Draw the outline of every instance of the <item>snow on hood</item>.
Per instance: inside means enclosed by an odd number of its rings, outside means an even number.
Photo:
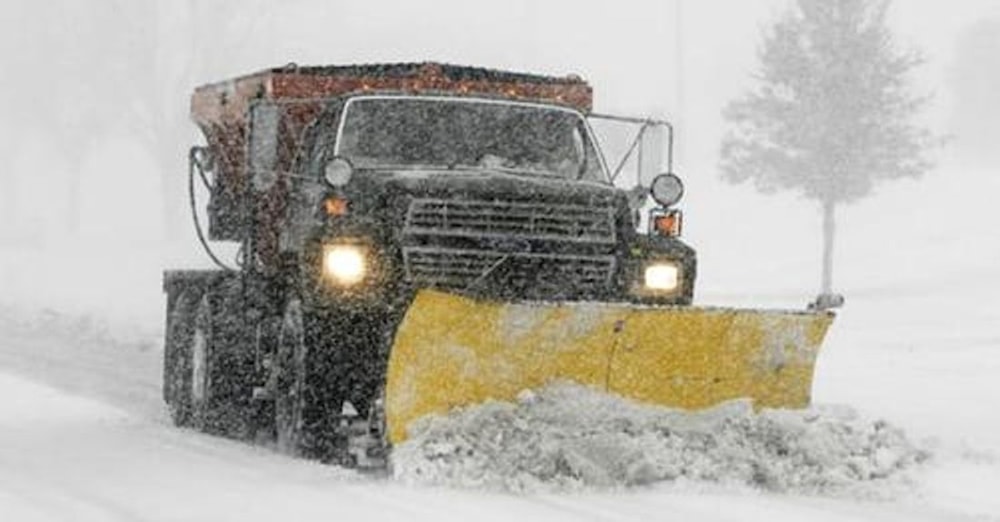
[[[697,413],[639,404],[572,383],[557,383],[535,392],[523,391],[517,403],[490,402],[442,416],[429,416],[412,425],[410,439],[393,449],[393,475],[402,482],[527,493],[562,491],[611,490],[662,483],[710,483],[771,491],[871,498],[891,496],[910,485],[909,472],[930,455],[910,442],[903,432],[885,422],[865,420],[848,407],[821,407],[804,410],[764,410],[756,414],[747,401],[733,401]]]

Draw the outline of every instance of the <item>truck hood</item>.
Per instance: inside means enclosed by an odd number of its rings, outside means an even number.
[[[622,238],[634,232],[626,192],[607,184],[584,181],[537,177],[484,169],[452,170],[375,170],[359,169],[345,187],[334,192],[324,184],[304,183],[299,185],[304,199],[303,204],[294,205],[289,221],[292,228],[286,235],[289,248],[299,245],[320,226],[327,233],[333,228],[341,231],[349,229],[355,234],[372,235],[383,245],[398,245],[414,200],[422,199],[496,203],[521,203],[543,207],[569,205],[591,209],[611,209],[616,236]],[[349,200],[351,210],[346,219],[327,219],[320,211],[323,198],[335,193]],[[574,241],[566,242],[559,239],[544,239],[550,243],[568,243],[561,246],[539,246],[540,252],[561,248],[577,252],[606,253],[610,245],[602,243],[587,245]],[[453,242],[468,242],[452,247],[483,248],[475,236],[448,239]]]
[[[385,192],[398,196],[404,195],[422,198],[503,200],[508,201],[564,204],[613,206],[620,208],[628,205],[624,191],[607,184],[518,174],[486,169],[451,170],[417,170],[371,171],[359,174],[375,184],[384,185]]]

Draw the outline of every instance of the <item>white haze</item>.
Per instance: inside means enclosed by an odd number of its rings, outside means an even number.
[[[757,42],[765,24],[781,13],[786,1],[623,2],[611,8],[562,1],[541,3],[524,0],[498,3],[440,2],[299,2],[235,4],[231,10],[185,2],[138,3],[152,18],[116,17],[111,3],[61,10],[18,1],[6,8],[3,61],[11,62],[24,104],[47,104],[49,100],[31,98],[32,82],[76,82],[73,74],[53,78],[46,63],[77,63],[68,71],[85,77],[100,64],[121,62],[161,82],[157,107],[173,125],[156,147],[174,163],[158,162],[136,137],[134,107],[101,111],[78,161],[60,156],[45,135],[52,129],[24,122],[32,112],[20,110],[0,121],[0,138],[8,144],[0,188],[15,197],[0,199],[5,219],[0,236],[5,252],[0,274],[0,299],[51,307],[66,307],[159,322],[161,303],[155,274],[164,266],[205,264],[192,233],[184,195],[186,147],[201,140],[193,125],[185,124],[189,92],[195,85],[293,61],[302,64],[429,60],[556,74],[579,73],[594,85],[597,111],[670,117],[678,126],[677,168],[687,183],[687,237],[700,251],[701,300],[716,302],[730,295],[782,292],[797,305],[809,299],[818,280],[818,218],[810,203],[786,195],[760,196],[747,187],[724,186],[716,173],[716,151],[721,128],[720,108],[743,89],[754,67]],[[973,22],[1000,14],[996,2],[966,0],[941,6],[897,1],[892,16],[901,43],[920,46],[930,61],[921,73],[919,88],[938,95],[928,120],[946,131],[952,94],[947,81],[958,35]],[[63,33],[68,38],[101,38],[100,33],[79,35],[73,26],[90,12],[105,15],[108,34],[121,29],[158,35],[156,46],[111,48],[94,55],[63,56],[75,46],[51,44]],[[849,296],[857,258],[849,245],[863,234],[850,208],[843,210],[835,279]],[[953,150],[944,153],[940,169],[927,177],[946,176],[958,184],[975,183],[976,172],[954,170]],[[67,232],[70,177],[80,178],[79,226]],[[762,269],[783,272],[782,289],[756,284]],[[91,102],[82,88],[78,99],[61,100],[68,115]],[[880,188],[880,195],[909,190],[905,182]],[[164,196],[159,176],[165,171],[174,191]],[[742,256],[751,244],[765,255]],[[880,275],[859,269],[860,282]],[[880,205],[879,194],[859,207]],[[778,260],[785,257],[802,261],[792,267]],[[957,201],[931,202],[939,210]]]
[[[72,0],[43,3],[13,0],[0,7],[0,98],[0,278],[0,327],[7,313],[32,322],[43,307],[112,323],[113,339],[141,339],[125,358],[107,338],[77,340],[73,329],[45,339],[0,337],[0,412],[22,411],[25,424],[44,416],[47,408],[91,417],[80,447],[35,424],[17,431],[0,422],[0,440],[18,450],[15,468],[61,476],[68,461],[109,467],[118,475],[90,477],[81,464],[66,476],[171,519],[236,519],[228,509],[240,491],[268,517],[285,516],[286,491],[310,502],[289,507],[303,519],[317,519],[362,497],[352,514],[363,515],[392,503],[382,518],[417,512],[427,519],[494,517],[630,520],[679,511],[696,519],[736,519],[752,513],[767,519],[963,519],[912,506],[907,510],[737,494],[649,490],[635,497],[593,496],[583,510],[575,497],[546,497],[539,500],[423,493],[394,484],[343,483],[341,470],[321,469],[249,448],[165,427],[157,390],[159,337],[165,312],[159,277],[164,268],[210,266],[195,239],[185,197],[187,147],[202,140],[187,118],[188,97],[193,86],[285,63],[330,64],[428,60],[552,74],[579,73],[593,85],[597,111],[669,117],[678,125],[677,170],[685,180],[685,237],[699,252],[699,303],[804,307],[819,286],[820,224],[816,204],[786,194],[759,195],[749,186],[724,185],[716,170],[722,106],[748,85],[762,28],[788,5],[788,0],[717,0],[589,2],[338,1],[234,2],[231,12],[217,7],[223,2]],[[928,61],[915,79],[917,90],[935,94],[925,121],[954,139],[938,155],[938,166],[924,178],[879,186],[871,197],[839,211],[833,287],[847,297],[818,362],[814,398],[818,404],[845,404],[905,429],[915,439],[935,438],[936,471],[924,481],[937,507],[947,505],[971,519],[997,519],[1000,509],[993,497],[1000,480],[1000,415],[996,403],[1000,365],[1000,245],[993,218],[1000,187],[998,160],[973,152],[962,129],[975,128],[996,140],[1000,125],[972,110],[957,111],[966,81],[996,86],[1000,78],[999,50],[962,48],[962,37],[975,24],[1000,21],[1000,3],[995,0],[895,1],[890,18],[901,43],[920,47]],[[33,108],[57,102],[44,96],[52,82],[65,82],[67,92],[54,114],[69,122],[91,101],[86,79],[101,65],[147,63],[123,79],[160,80],[154,105],[162,122],[181,122],[152,148],[143,145],[132,102],[82,123],[80,158],[69,158],[52,148],[56,123],[32,120]],[[202,488],[223,493],[206,500],[207,512],[133,478],[151,469],[166,470],[169,489],[198,496]],[[78,225],[67,227],[71,178],[81,179]],[[38,390],[5,373],[20,373],[69,392],[69,397]],[[80,21],[100,13],[108,19],[102,31],[78,36]],[[0,473],[0,519],[11,496],[18,480]],[[153,22],[118,17],[123,8],[154,12]],[[98,359],[95,372],[62,363],[81,357]],[[997,114],[1000,95],[982,97],[982,114]],[[159,178],[166,167],[173,199],[166,198]],[[235,42],[225,36],[235,25],[249,35]],[[148,49],[136,43],[152,33],[161,43]],[[76,394],[97,397],[103,404],[78,404]],[[214,12],[208,19],[192,20],[192,8]],[[50,439],[62,452],[47,453],[38,441]],[[972,51],[983,60],[964,65],[959,58]],[[164,468],[141,459],[162,452]],[[22,393],[39,400],[28,405],[9,398]],[[55,62],[68,74],[56,77],[48,66]],[[274,489],[269,474],[284,480]],[[29,357],[19,343],[38,351]]]

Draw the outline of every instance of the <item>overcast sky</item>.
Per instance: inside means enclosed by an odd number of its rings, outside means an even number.
[[[743,89],[754,67],[756,51],[764,26],[782,13],[789,0],[630,0],[585,3],[571,0],[476,2],[458,0],[412,1],[325,2],[298,0],[272,10],[257,23],[259,38],[267,42],[262,52],[218,71],[219,77],[290,61],[307,64],[431,60],[555,74],[577,73],[588,79],[595,88],[596,107],[602,111],[665,115],[677,120],[685,138],[685,148],[701,162],[709,160],[718,141],[719,108]],[[901,45],[920,48],[929,61],[918,76],[922,90],[936,93],[938,101],[929,112],[937,123],[946,123],[953,96],[945,81],[955,61],[955,44],[961,32],[982,19],[1000,18],[1000,2],[995,0],[895,1],[891,13],[891,23]],[[1000,77],[1000,64],[983,64],[984,68]]]
[[[303,64],[316,64],[430,60],[554,74],[577,73],[592,82],[598,110],[667,116],[680,123],[686,149],[705,162],[717,143],[719,108],[746,87],[763,27],[781,13],[791,0],[625,0],[602,2],[510,0],[498,1],[437,0],[433,1],[391,0],[353,1],[291,0],[282,2],[252,1],[237,3],[242,9],[211,14],[218,19],[195,24],[186,1],[139,0],[156,4],[160,21],[153,27],[141,27],[149,21],[116,17],[113,0],[43,4],[19,0],[3,3],[3,61],[24,68],[26,63],[17,59],[20,49],[30,49],[38,40],[65,33],[68,41],[83,18],[111,10],[103,29],[79,38],[112,40],[124,30],[156,32],[164,41],[191,40],[197,48],[193,53],[178,52],[178,43],[163,45],[152,58],[164,63],[189,61],[195,53],[211,66],[199,69],[162,102],[183,108],[191,86],[293,61]],[[1000,0],[913,1],[895,0],[890,20],[901,44],[920,48],[929,60],[921,72],[922,89],[935,92],[939,99],[930,113],[940,122],[947,121],[953,93],[945,81],[956,60],[955,47],[961,33],[977,22],[1000,17]],[[250,38],[234,43],[223,26],[237,22],[251,28]],[[80,56],[78,62],[116,60],[114,49],[95,57]],[[42,68],[47,59],[33,55],[26,66]],[[1000,76],[995,62],[982,64],[986,73]],[[205,12],[205,2],[191,2]]]

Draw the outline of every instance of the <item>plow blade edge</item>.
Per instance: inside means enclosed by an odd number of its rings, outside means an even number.
[[[495,400],[513,401],[522,390],[539,388],[554,380],[573,381],[641,402],[686,409],[700,409],[734,398],[751,398],[756,407],[798,408],[808,406],[817,352],[834,315],[826,312],[767,311],[724,308],[640,306],[622,303],[501,303],[424,289],[416,297],[397,332],[389,362],[385,396],[389,441],[396,444],[406,439],[409,424],[425,415],[446,413],[453,408]]]

